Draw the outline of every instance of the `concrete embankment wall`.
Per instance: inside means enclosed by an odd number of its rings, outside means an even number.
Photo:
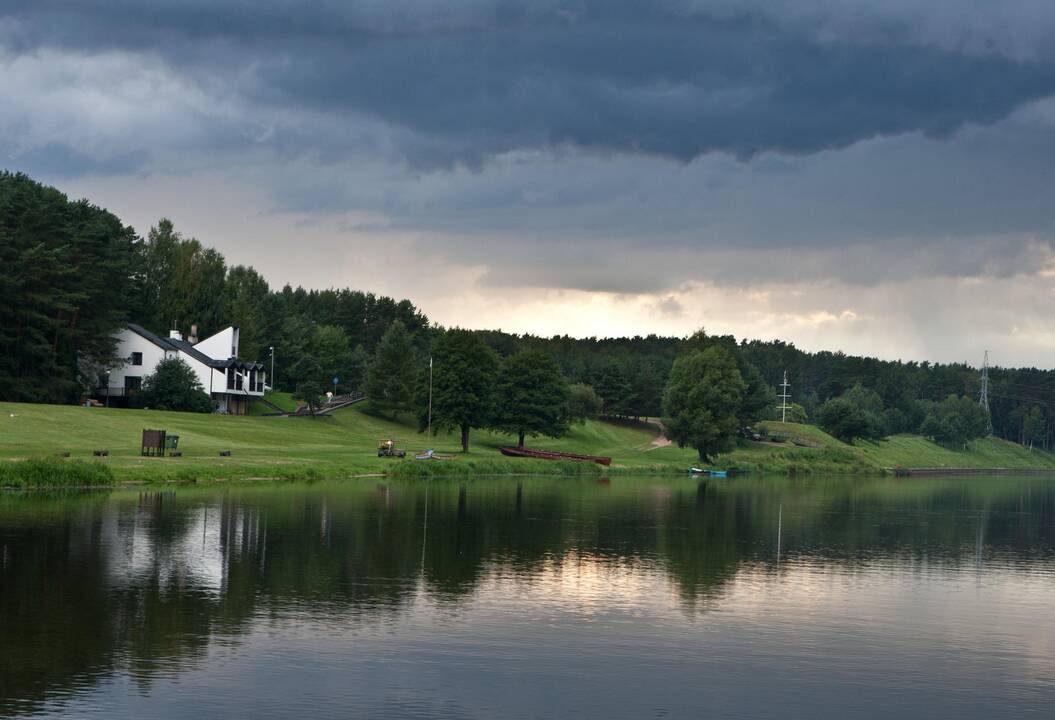
[[[897,476],[966,476],[989,475],[1008,475],[1021,476],[1050,475],[1055,476],[1055,469],[1051,468],[891,468],[892,472]]]

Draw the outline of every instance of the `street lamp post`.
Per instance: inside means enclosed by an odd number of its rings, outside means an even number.
[[[108,409],[109,405],[110,386],[109,383],[110,377],[110,373],[108,370],[105,375],[106,377],[106,388],[105,405]]]
[[[429,366],[429,382],[428,405],[428,436],[431,442],[432,434],[431,428],[432,420],[432,390],[433,368],[433,360],[430,355]]]
[[[271,386],[273,390],[275,386],[274,383],[275,376],[274,375],[274,346],[269,346],[270,355],[271,361],[271,369],[270,374]]]

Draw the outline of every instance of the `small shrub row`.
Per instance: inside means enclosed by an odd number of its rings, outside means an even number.
[[[594,463],[571,461],[474,459],[458,458],[450,461],[408,461],[395,464],[388,469],[388,474],[394,477],[421,477],[475,475],[509,475],[513,474],[536,475],[599,476],[605,469]]]
[[[111,469],[102,463],[43,458],[12,462],[0,463],[0,486],[27,488],[104,486],[114,484],[114,477]]]

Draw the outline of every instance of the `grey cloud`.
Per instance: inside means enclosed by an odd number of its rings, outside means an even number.
[[[782,279],[790,269],[800,281],[835,277],[858,286],[923,275],[1004,277],[1035,271],[1049,262],[1055,223],[1046,194],[1054,182],[1055,123],[1018,117],[1055,91],[1055,57],[1050,50],[1055,11],[1021,0],[1012,24],[988,23],[990,11],[959,12],[960,3],[821,1],[808,3],[656,1],[327,2],[200,0],[57,0],[46,3],[9,0],[0,8],[0,57],[35,58],[42,64],[113,57],[88,76],[54,73],[20,84],[27,101],[0,111],[0,128],[11,140],[0,152],[8,164],[50,177],[154,171],[184,176],[229,170],[229,183],[259,188],[273,205],[253,212],[355,215],[339,227],[347,235],[417,238],[437,267],[485,266],[484,287],[528,286],[662,294],[693,280],[739,286]],[[131,81],[119,101],[83,119],[77,113],[119,96],[106,81],[127,80],[140,62],[151,71]],[[278,235],[261,252],[286,253]],[[68,122],[39,122],[68,112]],[[65,103],[66,93],[86,104]]]
[[[11,169],[24,172],[32,176],[63,177],[76,177],[86,175],[123,175],[142,171],[149,163],[149,154],[143,149],[97,157],[76,150],[62,143],[50,143],[18,153],[11,152],[7,154],[5,165]]]
[[[1042,59],[1019,59],[923,42],[898,30],[914,17],[880,18],[870,25],[885,30],[837,41],[817,36],[814,28],[771,13],[761,4],[737,13],[722,3],[709,10],[684,3],[580,0],[576,2],[480,1],[465,4],[381,2],[302,4],[281,0],[201,2],[101,0],[41,3],[9,1],[2,44],[18,53],[50,46],[87,52],[116,48],[151,53],[190,74],[208,75],[217,92],[234,94],[261,116],[295,107],[352,123],[365,116],[397,129],[398,150],[415,166],[434,167],[462,163],[477,167],[488,157],[515,149],[573,146],[605,153],[641,153],[686,160],[717,150],[743,158],[769,151],[801,155],[849,145],[869,137],[913,132],[943,137],[968,123],[993,124],[1024,103],[1055,92],[1055,65]],[[325,132],[276,134],[276,145],[330,157],[348,152],[345,134],[330,125]]]

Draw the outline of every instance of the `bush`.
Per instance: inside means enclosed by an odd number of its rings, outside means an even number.
[[[603,401],[592,386],[581,383],[569,385],[568,404],[567,413],[570,421],[574,423],[583,424],[587,421],[599,417],[603,407]]]
[[[0,463],[0,486],[11,486],[23,488],[62,487],[79,487],[113,485],[114,481],[113,474],[109,467],[97,462],[69,461],[54,459],[32,459],[23,461]]]
[[[932,407],[921,427],[921,433],[940,444],[965,447],[969,440],[985,436],[987,431],[987,417],[983,408],[975,400],[950,394],[946,399]]]
[[[883,402],[878,394],[858,384],[841,396],[830,399],[821,406],[817,413],[818,425],[832,436],[851,444],[857,439],[879,439],[885,435],[885,423]]]
[[[138,394],[136,404],[143,407],[161,410],[182,411],[208,413],[213,411],[213,403],[202,387],[193,369],[185,362],[178,358],[169,358],[159,363],[154,373],[144,378],[142,391]]]

